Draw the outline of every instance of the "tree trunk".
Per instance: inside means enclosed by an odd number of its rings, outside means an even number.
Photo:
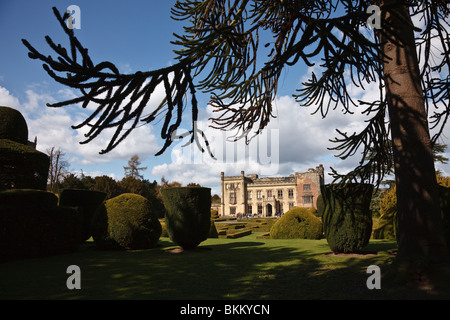
[[[421,85],[421,81],[413,29],[408,7],[398,7],[394,9],[380,9],[385,18],[392,23],[392,30],[395,34],[394,41],[386,41],[385,37],[381,36],[384,53],[391,59],[383,63],[384,73],[393,147],[398,206],[398,230],[397,234],[398,248],[397,261],[413,263],[429,263],[442,262],[448,260],[448,250],[444,235],[440,210],[438,189],[437,184],[425,103]],[[394,4],[400,2],[395,0],[385,0],[384,4]]]

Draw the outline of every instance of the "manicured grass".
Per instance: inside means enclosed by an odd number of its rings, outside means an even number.
[[[449,295],[432,294],[407,287],[401,287],[382,281],[382,290],[369,290],[365,283],[369,276],[366,272],[368,265],[379,265],[383,274],[392,259],[389,251],[396,248],[395,241],[373,240],[361,256],[336,256],[331,254],[326,240],[291,240],[257,239],[258,232],[248,236],[237,239],[207,239],[196,250],[180,252],[170,250],[178,247],[167,238],[160,238],[158,248],[135,251],[99,251],[89,242],[78,252],[69,254],[9,262],[0,264],[0,299],[179,299],[183,300],[206,299],[373,299],[448,298]],[[68,265],[78,265],[81,270],[81,290],[69,290],[66,286]]]

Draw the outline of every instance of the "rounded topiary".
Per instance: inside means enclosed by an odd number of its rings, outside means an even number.
[[[0,106],[0,139],[6,139],[14,141],[26,145],[28,142],[28,129],[27,124],[23,116],[19,111],[9,107]]]
[[[196,247],[203,241],[207,239],[211,225],[210,215],[211,217],[211,189],[202,187],[177,187],[175,188],[166,188],[161,190],[163,202],[166,209],[165,221],[170,239],[184,249],[192,249]]]
[[[322,218],[324,232],[331,250],[336,253],[349,253],[356,252],[364,248],[369,242],[372,231],[372,216],[370,208],[370,204],[373,190],[373,186],[369,184],[348,184],[344,186],[334,185],[326,185],[321,188],[325,206],[324,212]]]
[[[270,230],[270,238],[275,239],[320,239],[322,236],[322,223],[320,218],[315,215],[316,211],[314,208],[309,208],[293,207],[287,212],[274,224]]]
[[[8,139],[0,139],[0,190],[13,188],[20,189],[28,188],[45,190],[47,185],[47,180],[50,161],[49,157],[45,154],[36,150],[33,148]]]
[[[79,211],[82,215],[83,225],[83,231],[81,235],[80,242],[83,243],[91,237],[92,233],[91,226],[93,217],[98,207],[102,204],[106,197],[106,193],[98,191],[85,190],[73,189],[64,189],[61,193],[59,197],[59,205],[69,207],[76,207],[80,209]]]
[[[96,243],[100,248],[107,249],[121,248],[122,249],[147,249],[155,247],[161,235],[162,229],[157,215],[152,209],[149,200],[137,194],[126,193],[111,199],[107,200],[104,204],[99,206],[94,216],[92,223],[92,235]]]

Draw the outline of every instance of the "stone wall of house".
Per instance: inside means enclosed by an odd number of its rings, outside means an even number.
[[[324,183],[324,170],[322,165],[318,165],[315,169],[310,169],[306,172],[302,173],[296,173],[297,197],[297,203],[302,207],[316,207],[317,199],[321,192],[320,188]]]
[[[223,172],[221,174],[221,213],[226,216],[235,216],[239,214],[246,215],[257,215],[266,217],[284,213],[294,206],[307,207],[316,207],[317,198],[320,193],[320,186],[324,184],[324,173],[323,166],[319,165],[316,169],[310,169],[306,172],[293,174],[287,177],[264,177],[260,178],[254,174],[245,176],[244,171],[241,171],[241,176],[225,176]]]

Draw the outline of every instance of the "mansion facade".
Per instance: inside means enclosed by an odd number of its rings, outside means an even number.
[[[321,164],[314,169],[310,169],[306,172],[292,174],[287,177],[259,177],[255,174],[250,174],[246,176],[242,170],[240,176],[225,176],[223,172],[221,174],[221,202],[219,211],[222,216],[250,215],[254,216],[269,217],[285,213],[294,206],[303,207],[316,207],[317,198],[321,192],[320,188],[324,183],[324,170]]]

